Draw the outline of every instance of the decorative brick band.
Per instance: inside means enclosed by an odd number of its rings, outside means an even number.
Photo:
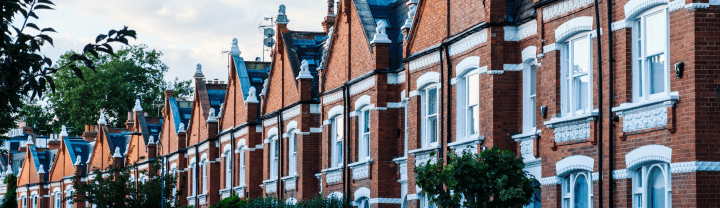
[[[547,20],[557,16],[559,16],[566,13],[593,3],[593,0],[568,0],[560,2],[559,2],[547,7],[542,8],[542,12],[543,20]]]

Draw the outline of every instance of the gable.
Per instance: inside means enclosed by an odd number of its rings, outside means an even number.
[[[17,186],[21,186],[29,184],[37,183],[38,181],[36,166],[36,160],[33,156],[31,148],[34,150],[34,146],[28,146],[27,150],[26,151],[26,156],[23,162],[23,165],[17,180]]]
[[[441,42],[446,35],[446,2],[442,1],[421,1],[410,31],[408,46],[409,54],[413,54],[421,51],[429,47],[436,45]]]

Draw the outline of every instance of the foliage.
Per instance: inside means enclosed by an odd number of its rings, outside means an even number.
[[[60,122],[64,123],[72,129],[82,131],[85,124],[93,124],[98,121],[100,112],[104,112],[106,116],[109,127],[123,127],[127,117],[127,112],[133,109],[136,98],[141,100],[141,105],[145,112],[153,116],[157,116],[160,105],[164,103],[161,99],[165,85],[163,77],[168,68],[160,59],[162,53],[155,50],[149,50],[146,45],[135,45],[130,47],[123,47],[114,55],[101,55],[97,58],[90,58],[97,66],[95,71],[85,66],[78,67],[84,73],[85,81],[76,79],[72,70],[68,68],[59,69],[53,76],[58,87],[57,93],[49,95],[49,103],[53,107]],[[58,64],[64,64],[70,60],[74,51],[62,55]]]
[[[446,166],[442,168],[442,161],[433,164],[429,162],[416,168],[416,185],[422,189],[422,194],[429,197],[430,201],[442,207],[515,207],[530,204],[535,191],[539,191],[540,187],[532,182],[536,180],[530,175],[523,171],[524,165],[522,158],[518,158],[515,154],[507,150],[499,150],[496,146],[490,150],[483,151],[479,154],[473,154],[466,151],[460,156],[448,151],[448,161]],[[450,190],[454,190],[454,194],[450,194]]]
[[[192,85],[192,81],[190,80],[185,80],[181,81],[176,77],[173,83],[174,89],[174,97],[179,98],[183,100],[192,100],[194,95],[194,85]],[[164,100],[166,95],[162,94],[162,100]]]
[[[293,205],[286,204],[284,200],[279,200],[272,196],[264,198],[260,197],[253,199],[241,199],[235,195],[220,201],[220,202],[209,207],[211,208],[317,208],[336,207],[351,208],[352,206],[350,202],[347,198],[342,199],[330,198],[325,198],[319,195],[311,199],[304,201],[300,201]]]
[[[17,177],[11,174],[6,176],[3,182],[8,185],[7,186],[7,192],[6,192],[2,201],[2,206],[1,204],[0,208],[14,208],[18,207],[17,200],[17,195],[16,191],[17,187]]]
[[[64,64],[52,67],[53,63],[51,59],[44,56],[39,49],[45,44],[54,45],[53,40],[47,33],[57,32],[52,28],[43,28],[32,22],[32,18],[39,19],[36,11],[46,9],[51,10],[56,5],[50,0],[0,0],[2,22],[0,26],[0,86],[0,113],[0,134],[4,134],[14,127],[17,120],[17,113],[23,105],[23,100],[33,101],[37,96],[41,98],[50,91],[54,92],[56,88],[52,75],[59,69],[67,67],[74,71],[76,76],[83,80],[83,74],[77,66],[80,64],[91,69],[95,69],[94,63],[89,57],[98,57],[99,53],[114,54],[110,43],[118,42],[128,45],[128,37],[136,38],[135,31],[124,28],[120,30],[110,30],[107,35],[102,34],[97,37],[95,43],[86,44],[82,53],[70,55]],[[34,29],[32,34],[24,30],[28,28]]]
[[[54,133],[59,132],[59,124],[55,120],[55,116],[50,107],[46,106],[44,107],[40,105],[32,103],[27,104],[23,105],[18,113],[18,118],[26,123],[26,125],[33,128],[35,132],[42,135],[46,135],[50,133]]]
[[[66,200],[72,200],[78,193],[87,193],[83,198],[74,199],[74,203],[88,203],[97,205],[97,207],[106,207],[110,208],[121,207],[160,207],[161,203],[165,203],[165,207],[175,207],[174,201],[177,201],[177,196],[172,196],[172,189],[175,188],[176,178],[167,173],[164,178],[165,182],[164,191],[162,188],[161,177],[158,175],[151,178],[144,183],[135,181],[130,179],[134,172],[136,163],[132,165],[117,169],[115,167],[111,167],[103,171],[97,169],[92,172],[97,176],[102,176],[103,172],[111,174],[107,177],[96,177],[91,183],[79,183],[80,178],[74,177],[73,181],[76,191],[73,196],[67,197]],[[161,167],[159,159],[155,159],[151,164],[151,172],[156,173]],[[150,175],[157,175],[141,170],[139,173]],[[181,193],[180,189],[177,193]]]

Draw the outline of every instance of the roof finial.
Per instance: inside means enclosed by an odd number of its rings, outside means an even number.
[[[415,4],[411,4],[408,11],[407,18],[404,25],[403,25],[401,29],[407,29],[411,28],[413,21],[413,19],[415,15],[417,7]]]
[[[184,123],[180,123],[178,128],[178,132],[185,132],[186,130],[185,131],[185,127]]]
[[[251,86],[248,93],[248,96],[245,102],[248,103],[259,103],[259,102],[256,95],[256,88],[253,86]]]
[[[266,91],[268,86],[268,80],[270,79],[265,79],[264,83],[263,84],[263,88],[260,94],[262,96],[266,95]]]
[[[120,148],[118,147],[115,148],[115,152],[113,156],[114,157],[122,157],[122,154],[120,152]]]
[[[150,135],[148,143],[148,145],[151,144],[155,144],[154,138],[155,140],[154,136]]]
[[[204,77],[202,70],[202,66],[199,62],[196,67],[195,78]]]
[[[65,125],[62,125],[61,128],[62,129],[60,135],[60,136],[64,136],[64,137],[68,136],[68,133]]]
[[[143,111],[143,110],[140,104],[140,100],[138,99],[136,99],[134,108],[132,109],[135,111]]]
[[[276,21],[277,24],[288,24],[289,22],[289,21],[286,14],[286,9],[285,5],[281,4],[279,7],[279,13],[277,18]]]
[[[210,108],[209,112],[209,116],[207,120],[207,122],[217,122],[217,119],[215,114],[215,110],[214,108]]]
[[[166,90],[170,91],[174,90],[174,85],[172,81],[168,81],[167,84],[167,88]]]
[[[106,121],[104,112],[100,112],[100,114],[98,122],[99,125],[106,125],[107,123]],[[136,103],[136,107],[137,109],[137,105]],[[142,109],[139,110],[142,111]]]
[[[303,60],[301,63],[301,70],[297,78],[298,79],[312,79],[313,77],[309,70],[309,64],[307,60]]]
[[[81,165],[81,156],[79,155],[77,155],[75,164],[73,165]]]
[[[37,173],[39,174],[43,174],[46,173],[44,169],[44,166],[41,164],[39,167],[39,169]]]
[[[237,38],[233,38],[232,43],[232,44],[230,52],[231,55],[235,55],[239,56],[241,53],[241,51],[240,51],[238,46],[238,42]]]
[[[9,175],[13,174],[12,167],[11,165],[9,169],[8,167],[8,172],[7,170],[6,174]]]
[[[384,20],[383,21],[382,19],[377,22],[376,33],[374,36],[374,39],[370,42],[373,43],[391,43],[390,39],[389,39],[387,33],[386,35],[386,30],[387,26]]]
[[[26,145],[34,145],[34,144],[33,140],[32,135],[29,135],[27,140]]]

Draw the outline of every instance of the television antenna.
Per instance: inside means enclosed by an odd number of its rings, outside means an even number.
[[[264,36],[262,49],[263,47],[262,61],[264,61],[265,57],[265,51],[270,51],[275,44],[274,35],[275,37],[276,32],[273,28],[275,27],[275,17],[266,17],[265,16],[264,21],[269,21],[269,24],[263,24],[263,22],[262,21],[258,27],[261,32],[262,30]]]

